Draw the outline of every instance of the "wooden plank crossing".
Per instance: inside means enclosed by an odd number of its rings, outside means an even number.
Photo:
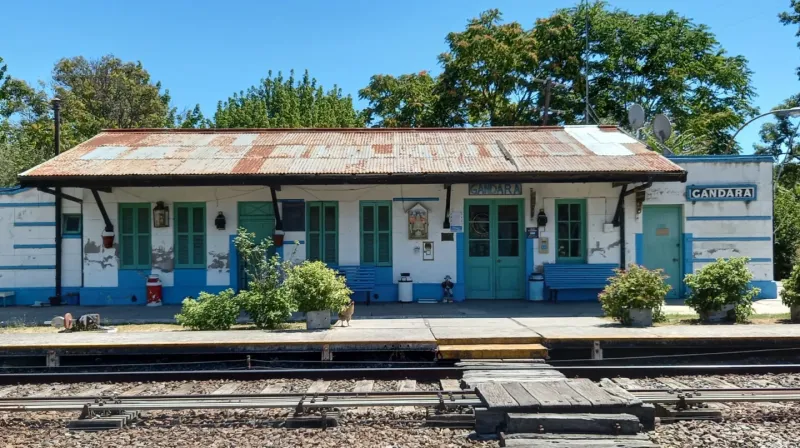
[[[476,390],[479,396],[486,402],[489,409],[498,408],[514,408],[519,407],[519,404],[500,383],[486,383],[477,388]]]
[[[643,404],[641,400],[623,388],[615,382],[607,378],[605,378],[600,381],[599,385],[606,392],[622,400],[629,406],[639,406]]]
[[[627,405],[627,403],[611,394],[607,392],[589,379],[581,378],[579,379],[570,379],[566,381],[567,385],[590,402],[593,407],[614,407]]]
[[[529,408],[539,408],[541,404],[538,399],[531,395],[522,385],[522,383],[507,383],[502,386],[519,405],[520,407]]]
[[[530,382],[528,383],[521,383],[524,388],[529,392],[531,396],[537,399],[541,403],[541,408],[552,410],[562,408],[568,408],[572,406],[572,403],[564,396],[555,391],[552,386],[556,382]]]

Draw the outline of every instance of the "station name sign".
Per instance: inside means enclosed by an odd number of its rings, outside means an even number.
[[[522,195],[522,188],[520,183],[477,183],[475,184],[469,184],[468,188],[469,195],[473,196],[478,195]]]
[[[687,200],[692,201],[752,201],[756,199],[757,190],[757,186],[752,183],[747,185],[728,185],[706,186],[688,186],[686,192]]]

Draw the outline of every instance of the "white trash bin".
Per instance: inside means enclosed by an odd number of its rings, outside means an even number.
[[[413,302],[413,281],[411,278],[410,273],[401,273],[401,276],[398,282],[398,298],[399,302],[406,303]]]

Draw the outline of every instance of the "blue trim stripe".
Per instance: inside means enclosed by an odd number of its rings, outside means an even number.
[[[530,238],[525,238],[525,252],[526,282],[525,295],[526,299],[530,300],[530,289],[527,281],[534,272],[534,258],[535,254],[534,245],[534,239]]]
[[[279,199],[278,202],[281,203],[303,203],[306,201],[303,199]]]
[[[749,262],[758,263],[767,263],[772,262],[772,259],[768,258],[751,258],[750,257]],[[718,260],[718,258],[697,258],[693,259],[694,264],[695,263],[710,262],[714,262]],[[727,258],[729,257],[725,257],[723,258]]]
[[[16,249],[45,249],[54,248],[57,246],[54,244],[14,244],[13,248]]]
[[[296,241],[297,243],[298,244],[305,244],[305,241],[303,240],[285,240],[283,244],[286,245],[294,245]]]
[[[82,239],[82,235],[78,234],[64,234],[63,236],[62,234],[62,239]]]
[[[54,226],[57,224],[54,222],[14,222],[14,226],[17,227],[45,227]]]
[[[24,188],[17,186],[16,187],[12,187],[0,188],[0,195],[13,195],[26,191],[31,189],[29,188]]]
[[[689,163],[694,162],[705,162],[720,163],[724,162],[731,163],[743,163],[766,162],[774,162],[774,160],[771,156],[753,155],[741,155],[737,156],[725,155],[723,156],[676,156],[666,157],[673,162],[685,162]]]
[[[745,241],[771,241],[771,237],[696,237],[692,240],[696,242],[699,241]]]
[[[54,265],[19,265],[15,266],[0,266],[0,270],[48,270],[55,269]]]
[[[55,202],[42,202],[20,203],[4,202],[0,204],[0,208],[11,208],[32,207],[40,207],[55,206]]]
[[[437,201],[441,200],[437,197],[397,197],[392,199],[395,202],[429,202]]]
[[[749,221],[756,221],[763,220],[768,221],[772,220],[772,216],[692,216],[690,217],[686,217],[687,221]]]

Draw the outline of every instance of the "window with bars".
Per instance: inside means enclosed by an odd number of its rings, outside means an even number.
[[[365,265],[386,266],[392,266],[392,225],[391,201],[361,201],[360,206],[361,264]]]
[[[150,203],[119,203],[119,218],[120,244],[119,249],[120,269],[149,269],[151,265],[151,230]]]
[[[306,215],[307,219],[307,236],[306,247],[308,260],[317,260],[334,265],[338,264],[338,202],[321,202],[306,202],[307,211]]]
[[[206,234],[205,203],[174,203],[175,221],[174,225],[175,233],[175,267],[180,268],[206,268],[205,246]]]
[[[586,263],[586,201],[579,199],[565,199],[556,201],[556,238],[557,244],[556,263]]]

